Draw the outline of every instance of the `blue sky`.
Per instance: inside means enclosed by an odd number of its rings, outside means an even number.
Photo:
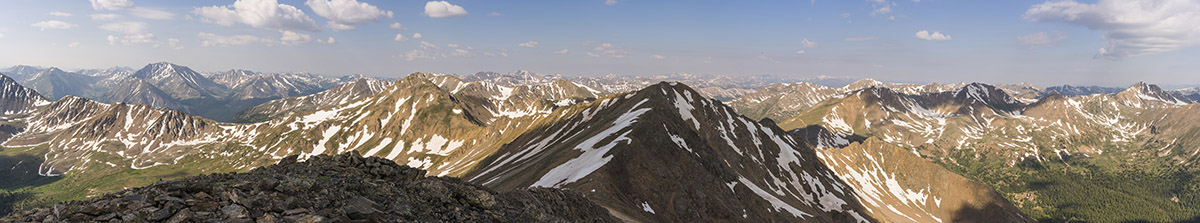
[[[70,68],[139,67],[152,62],[169,61],[207,72],[240,68],[269,72],[307,72],[395,77],[414,72],[472,73],[480,71],[512,72],[519,69],[568,75],[597,75],[610,74],[647,75],[682,72],[703,74],[754,75],[766,74],[799,78],[823,75],[874,78],[884,80],[919,82],[978,81],[996,83],[1031,82],[1038,85],[1087,84],[1122,86],[1141,80],[1166,84],[1200,84],[1200,50],[1200,2],[1192,0],[1101,1],[951,1],[940,0],[782,1],[661,1],[633,0],[543,1],[500,1],[252,0],[231,1],[63,0],[7,0],[0,4],[0,66],[24,64]]]

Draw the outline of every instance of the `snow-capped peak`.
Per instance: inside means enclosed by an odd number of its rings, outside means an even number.
[[[1163,90],[1158,86],[1153,84],[1149,84],[1142,82],[1137,82],[1126,89],[1118,93],[1117,96],[1122,99],[1122,103],[1135,107],[1141,107],[1141,101],[1155,101],[1162,102],[1173,105],[1184,105],[1189,103]]]

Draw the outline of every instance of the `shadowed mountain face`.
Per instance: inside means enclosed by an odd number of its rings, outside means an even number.
[[[49,103],[49,101],[33,89],[27,88],[19,84],[13,79],[0,73],[0,113],[7,115],[31,112],[38,106],[42,106]]]
[[[52,100],[56,100],[69,95],[74,96],[83,97],[92,96],[93,93],[91,84],[101,79],[99,78],[64,71],[57,68],[48,68],[32,75],[22,84],[28,86],[38,91],[39,93],[47,95]]]
[[[882,170],[877,162],[870,171],[855,169],[859,165],[840,159],[823,160],[817,151],[796,140],[770,122],[756,122],[734,113],[732,109],[715,100],[704,98],[688,87],[678,84],[661,83],[639,91],[607,97],[585,106],[574,106],[562,111],[566,117],[555,123],[532,130],[503,147],[467,176],[468,180],[498,189],[537,186],[571,188],[626,218],[641,221],[677,221],[681,222],[711,220],[763,222],[768,221],[868,222],[879,221],[941,221],[953,219],[958,210],[994,203],[1006,209],[1000,219],[1023,221],[1028,220],[1003,199],[992,199],[968,205],[955,201],[953,205],[940,206],[941,197],[962,194],[996,194],[983,185],[960,190],[931,189],[935,183],[914,180],[903,185],[887,185],[898,176],[926,174],[898,169]],[[942,169],[939,174],[960,183],[972,182]],[[909,207],[903,212],[890,207]]]

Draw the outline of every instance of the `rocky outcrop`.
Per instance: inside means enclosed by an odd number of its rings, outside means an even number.
[[[125,190],[86,201],[64,202],[48,207],[17,212],[0,220],[23,222],[83,222],[87,221],[164,222],[383,222],[387,221],[418,222],[616,222],[605,209],[587,200],[577,192],[543,188],[522,189],[498,194],[481,186],[465,183],[455,178],[425,177],[425,171],[396,164],[389,160],[372,157],[363,158],[357,151],[336,156],[320,155],[303,162],[296,162],[295,156],[283,159],[279,164],[256,169],[245,173],[213,174],[159,182],[146,187]]]

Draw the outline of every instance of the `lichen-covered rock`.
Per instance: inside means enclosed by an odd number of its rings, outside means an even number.
[[[149,186],[125,190],[86,201],[70,201],[47,207],[16,212],[0,219],[4,222],[106,222],[110,221],[127,222],[616,222],[607,210],[587,200],[577,192],[543,188],[536,188],[497,193],[483,187],[466,183],[456,178],[426,177],[425,171],[398,165],[389,160],[371,157],[364,158],[355,151],[337,156],[320,155],[303,162],[297,162],[294,156],[285,159],[278,164],[260,168],[244,173],[213,174],[159,182]]]

